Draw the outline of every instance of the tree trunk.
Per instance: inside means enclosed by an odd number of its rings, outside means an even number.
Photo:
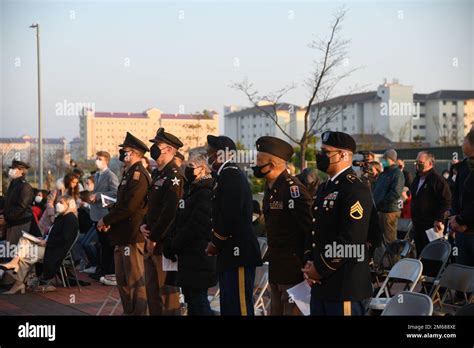
[[[305,166],[306,162],[305,159],[306,155],[306,151],[307,145],[306,141],[302,141],[300,145],[300,166],[301,170],[305,169],[307,167]]]

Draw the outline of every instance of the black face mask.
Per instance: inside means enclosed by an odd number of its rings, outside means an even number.
[[[326,173],[329,167],[330,163],[329,157],[327,155],[320,152],[319,151],[316,155],[316,157],[317,169],[321,171]]]
[[[252,167],[253,173],[256,178],[263,178],[271,171],[263,172],[262,173],[262,169],[270,164],[271,163],[267,163],[267,164],[260,166],[254,166]]]
[[[417,173],[419,173],[419,174],[423,173],[425,168],[424,163],[416,163],[416,165],[415,165]]]
[[[194,173],[194,169],[196,168],[186,167],[185,170],[185,177],[188,182],[188,183],[192,183],[196,179],[196,175]]]
[[[327,171],[331,163],[330,162],[330,158],[331,158],[337,155],[338,152],[336,151],[329,151],[331,152],[335,152],[337,153],[332,156],[330,156],[326,155],[330,152],[325,152],[321,151],[316,154],[317,169],[323,172],[327,173]]]
[[[119,161],[124,162],[125,156],[126,156],[126,152],[122,149],[120,149],[119,152]]]
[[[161,149],[155,144],[153,144],[150,148],[150,155],[155,161],[160,157],[161,153]]]

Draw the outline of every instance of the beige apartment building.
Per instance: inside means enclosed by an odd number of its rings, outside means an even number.
[[[142,113],[131,113],[95,112],[91,110],[86,110],[84,115],[80,117],[80,138],[75,140],[75,153],[79,156],[91,160],[99,150],[108,151],[112,157],[118,156],[118,145],[123,143],[127,130],[150,146],[148,140],[153,138],[158,128],[163,127],[167,131],[177,136],[184,144],[181,152],[186,153],[192,148],[206,144],[206,136],[210,134],[217,135],[219,131],[218,116],[217,112],[211,111],[200,114],[166,114],[155,108],[151,108]]]

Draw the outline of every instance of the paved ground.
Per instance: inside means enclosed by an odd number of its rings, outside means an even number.
[[[57,291],[46,293],[37,293],[28,291],[24,294],[8,295],[0,295],[0,315],[96,315],[97,312],[112,288],[99,283],[82,274],[79,278],[91,282],[91,286],[82,286],[80,292],[77,286],[69,288],[57,287]],[[111,312],[112,304],[105,307],[103,311],[104,316]],[[119,305],[114,314],[118,315],[122,314],[122,309]],[[118,291],[115,289],[112,294],[114,297],[118,297]],[[8,287],[0,288],[0,292],[7,291]]]

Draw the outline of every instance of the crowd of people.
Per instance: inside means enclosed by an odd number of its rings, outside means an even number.
[[[0,200],[0,225],[4,230],[3,243],[18,246],[16,255],[0,264],[0,279],[12,286],[5,294],[25,293],[25,280],[32,275],[36,278],[34,290],[55,291],[52,281],[71,248],[76,267],[95,281],[118,287],[124,315],[181,315],[180,293],[184,295],[188,315],[212,315],[208,295],[209,289],[219,285],[220,315],[254,315],[254,281],[257,267],[268,261],[270,315],[302,315],[301,311],[289,296],[288,289],[304,281],[311,286],[311,315],[364,315],[373,291],[370,263],[375,251],[399,239],[398,222],[400,218],[411,219],[413,226],[410,235],[418,256],[429,241],[426,231],[432,228],[435,232],[444,233],[457,248],[456,263],[474,267],[474,129],[467,134],[463,143],[464,159],[441,174],[437,173],[433,154],[423,151],[416,158],[415,173],[410,173],[395,149],[387,149],[378,161],[373,153],[368,153],[358,171],[354,170],[353,156],[357,150],[355,141],[348,133],[327,131],[321,135],[321,147],[317,155],[317,169],[305,169],[295,176],[289,163],[294,153],[293,147],[282,139],[265,135],[256,141],[257,156],[252,170],[255,178],[265,179],[263,202],[253,199],[248,176],[234,161],[236,146],[233,140],[225,136],[208,136],[206,153],[195,153],[186,160],[179,150],[184,144],[176,137],[159,127],[150,147],[129,132],[120,146],[119,159],[123,165],[119,176],[109,169],[110,153],[103,151],[96,152],[96,171],[85,177],[77,167],[56,182],[56,187],[49,192],[32,188],[26,179],[28,164],[14,159],[9,170],[10,182],[6,196]],[[357,254],[338,253],[339,247],[353,246]],[[258,237],[267,239],[268,249],[263,256]],[[148,151],[155,165],[145,156]]]

